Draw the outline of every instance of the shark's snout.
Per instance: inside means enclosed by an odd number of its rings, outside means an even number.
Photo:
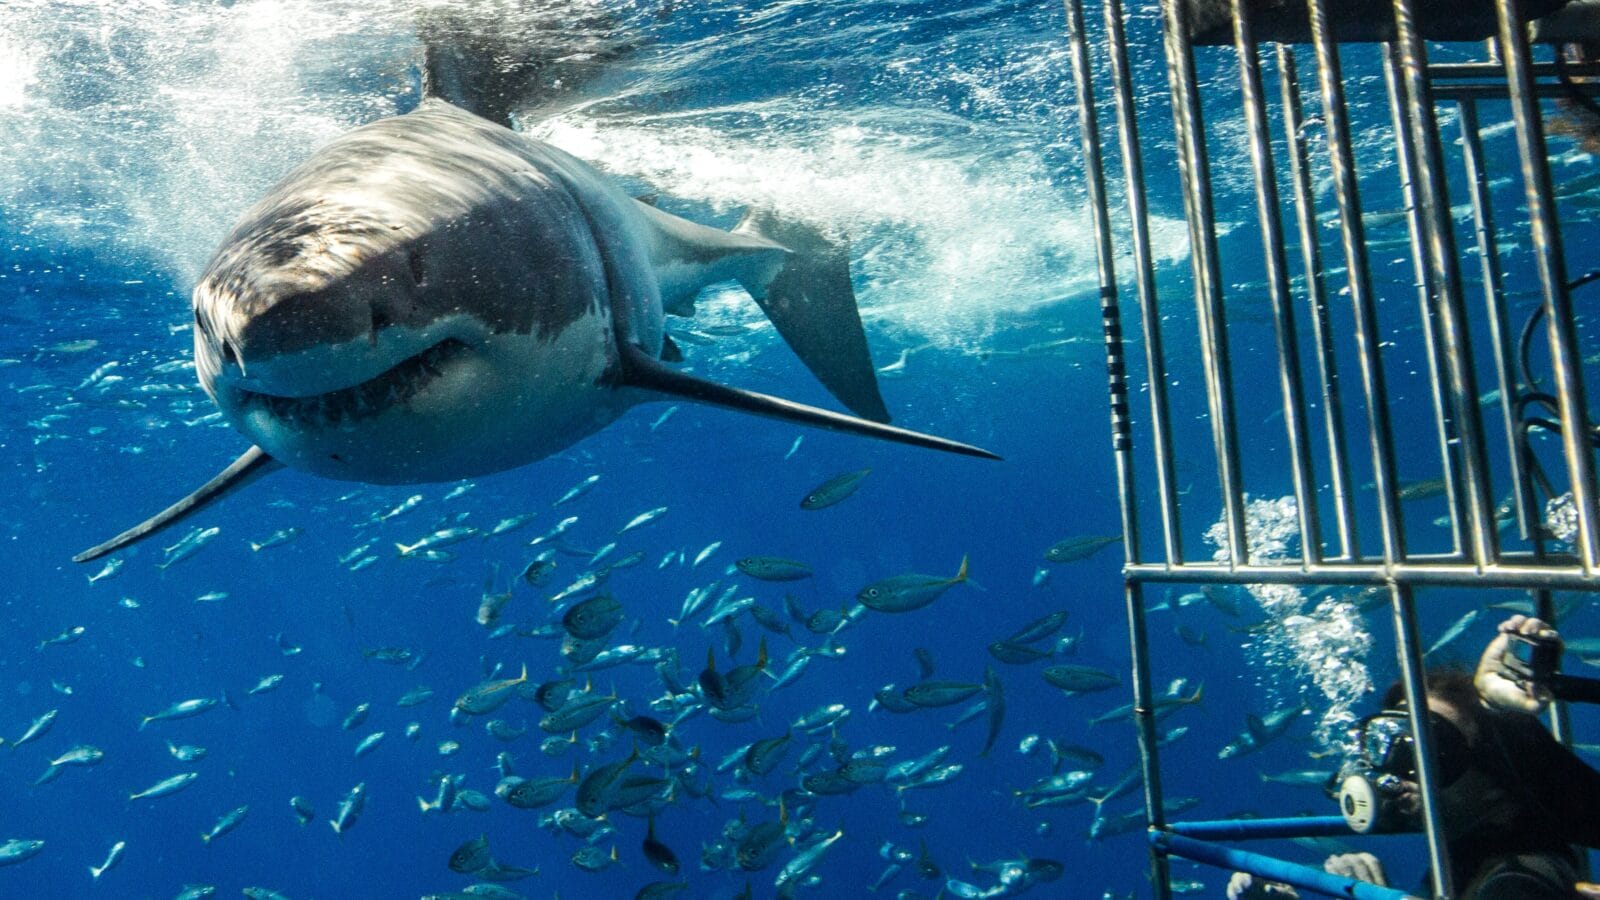
[[[320,345],[343,344],[373,337],[375,320],[381,319],[373,304],[359,299],[323,291],[302,291],[273,299],[257,312],[246,317],[233,340],[225,342],[224,353],[231,347],[239,362],[247,370],[254,364],[270,362],[273,358],[306,350]]]

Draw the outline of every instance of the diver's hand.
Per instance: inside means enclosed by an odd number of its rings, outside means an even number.
[[[1293,887],[1282,883],[1262,880],[1248,873],[1242,872],[1234,872],[1226,888],[1227,900],[1294,900],[1300,896]]]
[[[1505,661],[1512,652],[1513,634],[1544,641],[1560,642],[1559,634],[1540,619],[1520,615],[1513,615],[1500,625],[1497,636],[1489,643],[1480,659],[1474,678],[1474,683],[1483,702],[1492,707],[1508,711],[1538,715],[1553,698],[1547,685],[1525,682]]]
[[[1387,886],[1386,876],[1381,861],[1373,854],[1361,852],[1330,856],[1324,863],[1324,871],[1330,874],[1357,879],[1380,886]]]

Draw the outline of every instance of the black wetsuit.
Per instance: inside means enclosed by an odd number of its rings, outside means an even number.
[[[1572,886],[1579,880],[1580,862],[1570,845],[1600,848],[1600,774],[1552,737],[1533,716],[1489,712],[1480,717],[1483,727],[1474,750],[1474,766],[1492,788],[1472,793],[1484,798],[1484,808],[1448,842],[1455,885],[1462,900],[1565,900],[1577,896]]]

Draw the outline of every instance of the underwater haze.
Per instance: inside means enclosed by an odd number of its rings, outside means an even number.
[[[444,484],[373,486],[278,471],[139,545],[80,566],[70,559],[199,486],[248,447],[195,382],[190,290],[235,220],[293,166],[342,132],[419,104],[420,20],[474,3],[263,0],[212,3],[0,0],[0,467],[7,570],[0,605],[0,841],[43,841],[37,852],[0,867],[0,897],[170,898],[195,885],[294,898],[398,898],[457,892],[498,878],[498,896],[628,898],[652,882],[679,881],[682,898],[1148,895],[1134,728],[1115,708],[1131,700],[1119,541],[1118,511],[1093,252],[1061,8],[1006,0],[827,2],[557,2],[497,5],[496,28],[556,61],[541,104],[517,124],[687,219],[728,228],[749,208],[773,209],[845,236],[873,363],[895,424],[987,447],[1003,462],[952,456],[672,401],[645,404],[559,455],[497,475]],[[1160,721],[1173,819],[1334,812],[1312,774],[1336,765],[1313,757],[1395,672],[1386,610],[1316,609],[1300,643],[1274,642],[1249,626],[1289,615],[1274,597],[1147,591],[1157,691],[1191,699]],[[725,383],[837,409],[742,289],[712,287],[693,318],[668,320],[690,371]],[[1193,324],[1169,119],[1153,99],[1146,131],[1159,265],[1176,327]],[[1221,504],[1205,459],[1180,467],[1187,543],[1200,548]],[[508,802],[517,781],[569,777],[575,769],[600,796],[603,819],[577,813],[578,783],[537,809]],[[864,609],[857,596],[886,581],[934,599],[904,613]],[[1474,659],[1500,613],[1469,618],[1436,658]],[[1253,713],[1290,723],[1270,745],[1225,755]],[[720,710],[706,698],[708,653],[724,689],[740,666],[751,696]],[[1388,837],[1398,884],[1420,878],[1420,841]],[[1184,890],[1220,897],[1226,874],[1175,861]],[[1135,60],[1151,99],[1165,96],[1158,45],[1146,39]],[[1483,598],[1423,610],[1430,643]],[[1258,469],[1251,495],[1270,501],[1291,491],[1286,470]],[[1281,426],[1263,403],[1249,415],[1263,448],[1282,447]],[[801,505],[824,482],[865,471],[835,503]],[[1293,510],[1259,506],[1255,526],[1291,535]],[[600,711],[579,727],[541,727],[574,701]],[[621,605],[615,627],[574,625],[570,610],[613,616],[600,595]],[[679,860],[675,876],[641,846],[649,829]],[[1283,843],[1268,848],[1311,863],[1335,848]],[[1242,157],[1218,161],[1222,183],[1249,187]],[[1184,443],[1210,440],[1199,415],[1176,423]],[[1206,57],[1207,76],[1226,91],[1232,60]],[[492,710],[452,715],[473,690]],[[1257,261],[1229,279],[1260,282]],[[1252,213],[1222,205],[1227,227]],[[1358,62],[1351,84],[1376,87]]]

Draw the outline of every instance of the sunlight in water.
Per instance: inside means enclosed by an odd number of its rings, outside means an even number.
[[[455,0],[275,0],[202,6],[170,0],[130,6],[105,0],[68,5],[25,1],[0,5],[0,143],[25,150],[0,159],[0,203],[27,232],[55,244],[131,255],[188,288],[231,223],[295,163],[347,129],[406,108],[418,98],[422,24],[439,15],[493,17],[498,33],[547,50],[553,39],[603,61],[591,48],[637,36],[649,21],[596,20],[594,0],[531,3],[505,0],[484,7]],[[694,64],[635,53],[603,66],[616,77],[567,102],[555,117],[522,122],[529,133],[659,194],[729,214],[755,206],[816,223],[849,238],[864,319],[904,346],[984,347],[995,333],[1038,306],[1093,296],[1094,245],[1084,202],[1061,187],[1061,162],[1042,149],[1059,139],[1052,123],[1047,142],[1036,129],[1047,113],[1008,111],[996,87],[1017,72],[933,69],[923,94],[904,103],[864,105],[831,87],[724,105],[659,103],[652,91],[683,92],[696,83]],[[1156,219],[1162,262],[1186,256],[1186,237],[1180,224]],[[938,108],[946,93],[971,94],[982,118]],[[1044,84],[1065,58],[1053,53],[1032,62],[1031,78]],[[553,15],[563,22],[602,22],[588,31],[549,25]]]
[[[1370,671],[1365,661],[1373,641],[1351,597],[1331,594],[1307,609],[1308,600],[1301,588],[1292,585],[1245,585],[1269,621],[1266,627],[1254,635],[1245,647],[1253,651],[1252,658],[1269,669],[1268,685],[1277,686],[1286,683],[1277,676],[1286,671],[1294,676],[1298,694],[1305,695],[1307,679],[1326,702],[1314,736],[1325,749],[1341,745],[1346,727],[1355,721],[1354,708],[1373,689]],[[1293,496],[1272,500],[1249,500],[1246,507],[1246,539],[1250,549],[1249,562],[1254,565],[1294,564],[1299,558],[1299,517]],[[1204,538],[1217,549],[1213,557],[1219,562],[1227,560],[1229,548],[1225,521],[1220,520],[1208,529]],[[1300,702],[1300,698],[1273,697],[1277,704]]]
[[[20,47],[7,40],[4,34],[0,32],[0,109],[22,106],[26,99],[29,86],[36,81],[33,61]]]

